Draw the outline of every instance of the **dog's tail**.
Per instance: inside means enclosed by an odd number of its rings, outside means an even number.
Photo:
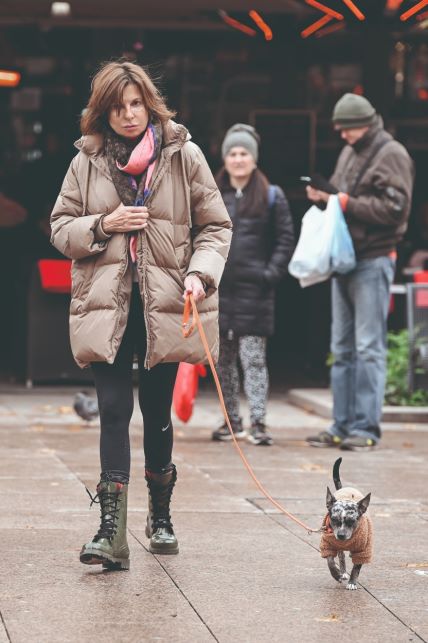
[[[342,489],[342,485],[339,472],[340,467],[342,460],[341,456],[340,459],[339,457],[335,462],[333,468],[333,479],[335,486],[336,490]]]

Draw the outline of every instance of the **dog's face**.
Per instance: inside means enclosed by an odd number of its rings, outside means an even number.
[[[336,500],[328,487],[327,492],[326,504],[330,518],[330,522],[335,538],[339,540],[350,540],[361,516],[366,512],[370,502],[371,493],[358,502],[338,500]]]

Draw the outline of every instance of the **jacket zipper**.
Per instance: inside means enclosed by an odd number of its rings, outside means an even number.
[[[143,230],[139,236],[143,259],[142,266],[142,277],[138,272],[138,261],[137,264],[137,271],[139,282],[139,286],[143,293],[143,307],[146,330],[146,354],[144,362],[144,368],[150,370],[149,364],[152,345],[152,341],[150,329],[150,323],[148,311],[149,296],[147,286],[147,272],[148,258],[147,231]],[[152,183],[151,192],[144,206],[148,207],[153,199],[159,178],[159,174],[161,167],[159,163],[157,169],[152,179]]]
[[[235,235],[239,226],[238,207],[238,198],[235,194],[234,198],[234,201],[233,223]],[[235,304],[236,300],[235,285],[235,279],[232,280],[233,286],[233,295],[232,300],[233,304],[229,316],[229,325],[230,323],[230,319],[235,319]],[[230,327],[227,332],[227,339],[231,342],[234,338],[234,330]],[[235,270],[235,258],[232,263],[233,273]]]
[[[144,317],[146,329],[146,354],[144,363],[144,367],[148,370],[150,370],[149,361],[150,361],[151,341],[150,324],[148,310],[148,298],[149,298],[147,286],[147,266],[148,262],[147,258],[148,252],[147,244],[143,240],[144,238],[147,242],[146,233],[145,229],[141,235],[140,235],[143,260],[142,267],[142,277],[138,273],[140,289],[143,291],[143,299],[144,297],[143,305]],[[137,265],[137,274],[138,272],[138,263]]]
[[[149,296],[147,286],[147,270],[148,258],[147,231],[143,230],[140,236],[143,259],[143,272],[141,280],[139,275],[139,281],[140,289],[142,285],[144,299],[143,303],[144,315],[146,330],[147,346],[144,366],[147,370],[151,370],[149,364],[151,355],[152,341],[150,330],[150,325],[148,309]],[[164,167],[159,163],[152,180],[151,192],[144,206],[149,207],[156,193],[158,183],[162,177],[166,170],[166,163],[170,160],[171,154],[169,154],[168,157],[163,159]]]

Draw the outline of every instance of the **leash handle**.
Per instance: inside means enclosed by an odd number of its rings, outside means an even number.
[[[196,325],[195,318],[194,309],[197,313],[196,305],[194,301],[193,294],[189,293],[191,294],[186,294],[184,308],[182,326],[182,333],[184,338],[188,338],[192,333]]]
[[[240,447],[237,441],[233,431],[227,411],[220,383],[208,343],[199,315],[195,301],[192,293],[187,293],[185,300],[182,328],[183,335],[186,339],[191,335],[195,327],[197,326],[199,333],[209,364],[214,380],[223,414],[235,447],[245,467],[259,490],[278,510],[304,529],[310,534],[323,532],[325,528],[314,529],[308,526],[287,510],[269,494],[258,479]]]

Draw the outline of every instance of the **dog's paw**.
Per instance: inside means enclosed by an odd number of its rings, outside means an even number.
[[[347,590],[357,590],[357,584],[355,583],[348,583],[346,587]]]
[[[348,581],[350,577],[348,573],[346,572],[344,572],[340,577],[340,582],[344,582]]]

